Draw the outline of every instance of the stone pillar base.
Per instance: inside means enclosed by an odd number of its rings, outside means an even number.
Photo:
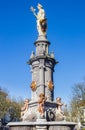
[[[68,122],[64,121],[58,122],[54,121],[50,122],[46,121],[46,119],[39,119],[35,122],[29,122],[25,121],[21,122],[12,122],[8,123],[9,129],[10,130],[74,130],[74,129],[77,124],[73,122]]]
[[[36,130],[47,130],[47,126],[39,125],[41,126],[36,126]]]

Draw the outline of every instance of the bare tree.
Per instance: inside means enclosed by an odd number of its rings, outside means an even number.
[[[82,112],[80,108],[83,107],[85,107],[85,79],[84,82],[80,83],[74,85],[72,89],[72,98],[70,103],[71,113],[72,118],[73,116],[74,121],[76,121],[80,118],[82,118]]]

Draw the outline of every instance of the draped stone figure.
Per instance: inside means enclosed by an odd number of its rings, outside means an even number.
[[[25,99],[23,107],[21,107],[21,118],[22,120],[24,116],[28,111],[28,107],[29,99]]]

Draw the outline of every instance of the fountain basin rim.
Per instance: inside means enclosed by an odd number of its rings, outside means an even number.
[[[70,126],[75,125],[78,123],[74,122],[60,121],[50,121],[42,122],[44,121],[40,122],[41,121],[37,122],[31,122],[27,121],[24,121],[20,122],[9,122],[7,125],[11,127],[12,126],[32,126],[39,125],[37,126],[44,125],[42,126],[47,125],[51,126],[49,125],[53,126],[57,125],[56,126],[62,125],[60,126],[68,126],[66,125]]]

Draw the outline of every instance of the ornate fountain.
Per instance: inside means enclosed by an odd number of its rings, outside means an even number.
[[[66,122],[65,120],[65,116],[62,110],[61,109],[62,106],[65,105],[61,100],[60,96],[56,98],[56,103],[54,100],[54,87],[55,89],[53,78],[53,74],[55,65],[59,62],[55,60],[55,57],[53,52],[49,53],[49,47],[50,43],[47,38],[46,36],[47,28],[47,20],[45,12],[41,4],[38,3],[37,8],[38,8],[38,12],[36,14],[36,8],[35,10],[32,6],[31,9],[31,10],[36,18],[38,34],[38,38],[37,39],[34,43],[36,50],[35,54],[32,50],[32,52],[29,61],[26,63],[31,66],[32,80],[31,84],[30,85],[32,94],[31,99],[31,100],[26,99],[24,105],[21,109],[21,117],[22,121],[20,122],[11,122],[7,125],[10,127],[10,130],[51,130],[73,130],[75,126],[75,123],[71,122]]]

